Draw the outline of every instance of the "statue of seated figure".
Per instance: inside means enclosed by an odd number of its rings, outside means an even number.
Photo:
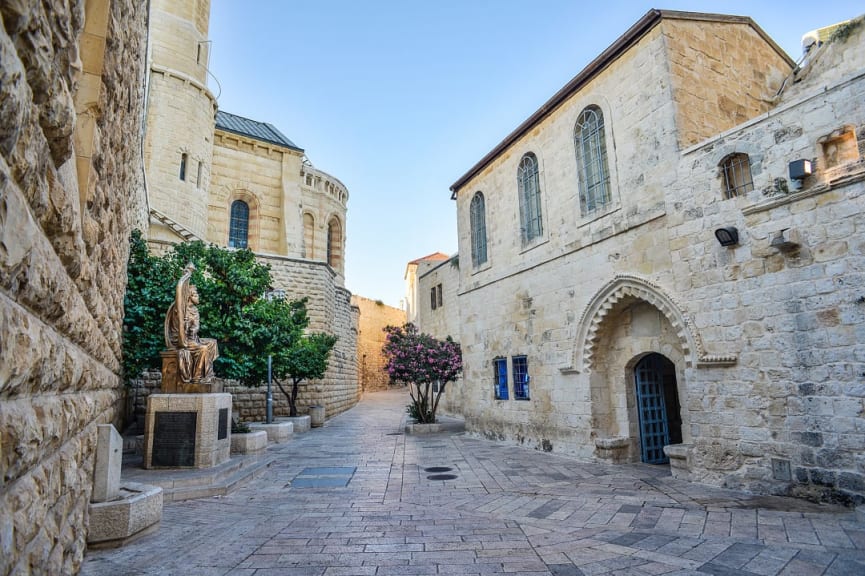
[[[195,268],[190,262],[177,284],[175,300],[169,308],[165,320],[165,340],[167,350],[163,352],[162,389],[163,393],[191,392],[189,393],[217,392],[210,383],[213,376],[213,363],[219,354],[216,339],[199,338],[200,318],[198,309],[199,297],[196,287],[190,283],[191,276]]]

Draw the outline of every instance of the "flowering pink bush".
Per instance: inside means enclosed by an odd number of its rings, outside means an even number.
[[[420,423],[434,423],[436,411],[440,397],[448,383],[456,380],[462,372],[462,358],[460,345],[449,337],[442,341],[424,333],[420,333],[413,324],[408,323],[401,327],[389,326],[383,329],[387,334],[383,350],[386,360],[385,369],[388,373],[392,382],[398,382],[409,384],[412,401],[408,408],[409,413]],[[435,382],[439,384],[437,393],[432,399],[432,386]]]

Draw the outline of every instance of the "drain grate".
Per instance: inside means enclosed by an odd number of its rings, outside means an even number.
[[[457,475],[453,474],[433,474],[428,476],[427,475],[427,479],[432,480],[437,480],[441,481],[448,480],[453,480],[457,478]]]
[[[423,468],[425,472],[435,473],[448,472],[452,471],[454,469],[452,467],[440,466],[436,466],[432,467]]]

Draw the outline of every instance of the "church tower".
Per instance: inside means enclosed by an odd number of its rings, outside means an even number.
[[[147,94],[147,120],[145,150],[145,165],[151,222],[149,240],[173,242],[206,237],[208,196],[213,150],[213,138],[217,105],[215,97],[207,86],[210,45],[207,38],[211,0],[152,0],[150,14],[151,32]]]

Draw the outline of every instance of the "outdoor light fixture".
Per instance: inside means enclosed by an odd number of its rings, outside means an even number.
[[[801,181],[812,174],[812,165],[810,160],[802,159],[789,162],[789,176],[791,180],[797,181]]]
[[[738,244],[738,232],[737,228],[731,226],[717,229],[714,232],[715,236],[720,244],[722,246],[726,247]]]

